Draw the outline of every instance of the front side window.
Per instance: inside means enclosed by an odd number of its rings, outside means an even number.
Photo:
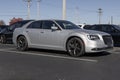
[[[120,26],[116,25],[114,25],[115,29],[119,30],[120,32]]]
[[[51,27],[55,25],[56,27],[57,25],[52,21],[43,21],[42,25],[42,29],[51,29]]]
[[[61,21],[57,20],[59,21],[56,20],[57,23],[64,29],[81,29],[81,28],[71,22],[67,21]]]
[[[113,32],[115,30],[111,27],[113,26],[102,26],[102,30],[106,32]]]

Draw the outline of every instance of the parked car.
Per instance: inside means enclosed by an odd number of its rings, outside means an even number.
[[[0,34],[2,30],[8,27],[8,25],[0,25]]]
[[[78,24],[79,27],[83,29],[87,28],[92,25],[84,24]]]
[[[15,29],[14,33],[13,34],[13,43],[16,45],[17,49],[23,51],[28,49],[29,48],[37,48],[46,49],[59,50],[66,51],[72,56],[80,56],[87,52],[100,52],[109,50],[113,48],[113,44],[112,37],[108,34],[103,32],[87,30],[82,29],[76,25],[71,22],[64,20],[37,20],[39,21],[35,21],[27,23],[26,25],[20,28]]]
[[[4,29],[1,30],[0,35],[0,43],[7,43],[7,41],[8,41],[12,42],[13,30],[14,32],[15,28],[21,27],[25,24],[31,21],[32,20],[24,20],[17,22],[9,26]]]
[[[106,24],[95,24],[97,25],[93,25],[89,27],[85,28],[86,29],[94,30],[101,31],[111,34],[112,37],[114,42],[114,46],[120,46],[120,26],[116,25]]]

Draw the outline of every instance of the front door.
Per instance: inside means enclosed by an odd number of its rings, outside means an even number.
[[[63,34],[61,30],[59,30],[59,28],[53,21],[43,21],[42,24],[42,29],[40,33],[41,34],[40,37],[40,45],[44,46],[42,47],[53,48],[59,48],[63,46],[63,44],[61,44],[63,39],[63,35],[62,37]],[[57,28],[58,27],[58,29],[58,30],[53,31],[51,28],[54,24]]]

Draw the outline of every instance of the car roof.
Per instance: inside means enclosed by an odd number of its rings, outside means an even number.
[[[56,19],[42,19],[40,20],[34,20],[37,21],[69,21],[67,20]]]
[[[112,26],[116,24],[93,24],[95,25],[106,26]]]

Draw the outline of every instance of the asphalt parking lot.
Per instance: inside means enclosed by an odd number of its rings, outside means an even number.
[[[94,53],[83,55],[85,56],[74,58],[76,57],[71,57],[67,54],[64,53],[66,52],[48,50],[34,49],[29,49],[29,50],[24,52],[18,51],[16,49],[14,45],[12,44],[0,44],[0,80],[119,80],[120,78],[119,73],[120,75],[120,47],[115,47],[112,51],[99,53]]]

